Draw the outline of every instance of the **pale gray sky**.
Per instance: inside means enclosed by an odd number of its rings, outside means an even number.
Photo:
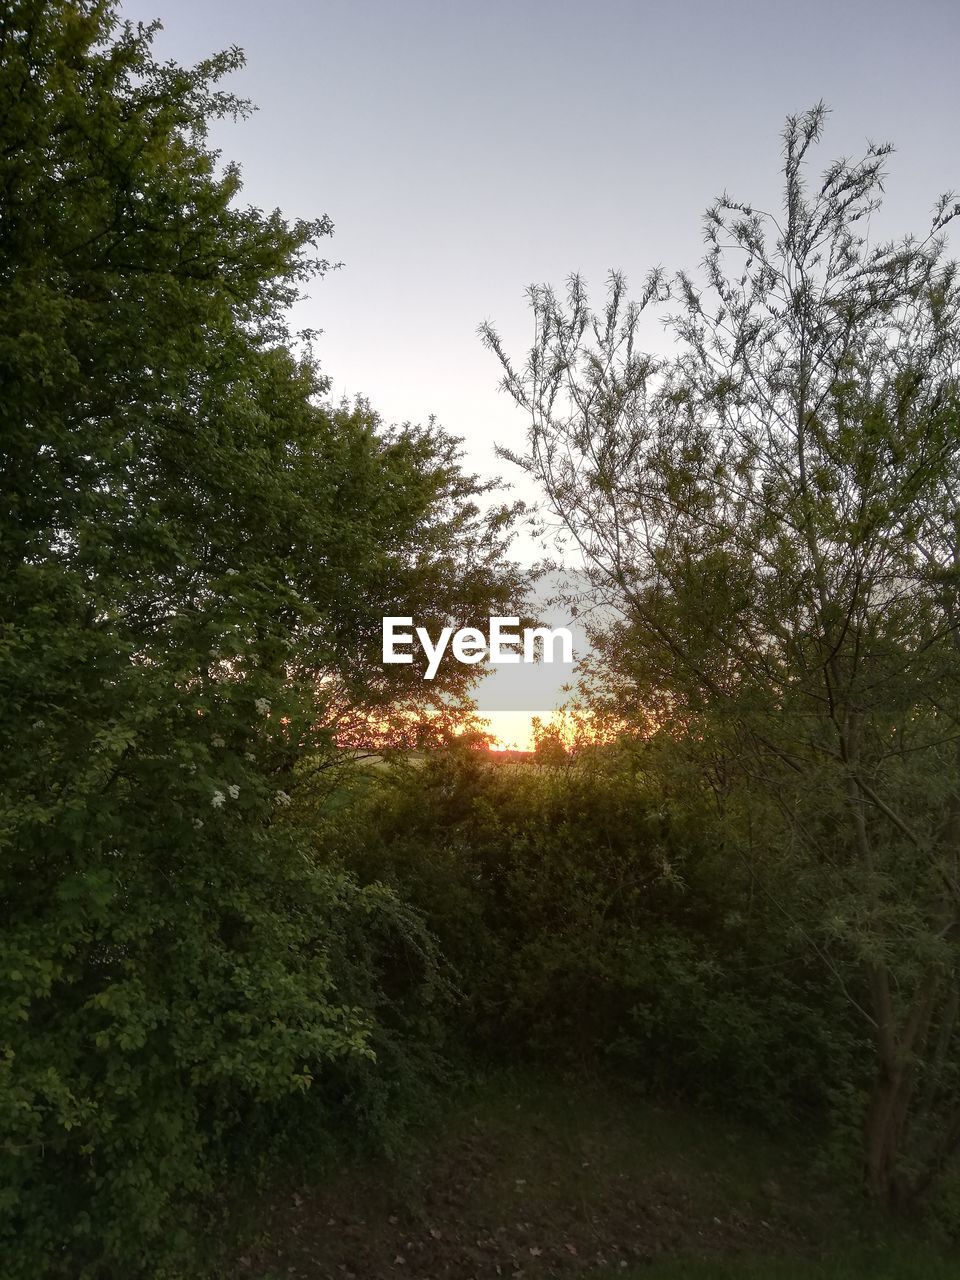
[[[316,285],[297,322],[325,330],[317,350],[337,394],[365,394],[387,420],[422,420],[431,413],[466,440],[472,465],[488,475],[504,469],[493,457],[493,444],[516,442],[525,424],[497,387],[498,366],[476,337],[478,323],[492,318],[517,356],[531,337],[523,289],[533,281],[560,284],[575,269],[600,290],[609,267],[621,268],[638,284],[649,266],[692,267],[702,255],[701,213],[721,190],[761,205],[777,202],[780,136],[785,116],[824,99],[833,110],[821,160],[860,153],[866,139],[893,141],[887,213],[874,233],[922,230],[937,193],[960,184],[960,1],[810,0],[803,4],[781,0],[591,0],[300,0],[126,0],[122,12],[133,20],[161,19],[158,53],[188,63],[234,43],[246,50],[247,66],[229,86],[260,107],[253,119],[219,129],[214,141],[243,168],[247,200],[297,216],[331,215],[337,229],[327,252],[346,266]]]

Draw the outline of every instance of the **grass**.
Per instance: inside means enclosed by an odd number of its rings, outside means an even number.
[[[958,1280],[960,1261],[938,1252],[928,1237],[878,1236],[854,1197],[841,1195],[812,1172],[814,1149],[801,1134],[764,1135],[732,1120],[640,1098],[614,1081],[573,1079],[520,1073],[499,1074],[453,1099],[399,1163],[359,1159],[329,1175],[288,1181],[263,1201],[254,1227],[258,1244],[245,1250],[241,1265],[224,1274],[257,1280],[337,1280],[341,1275],[363,1280],[519,1277],[536,1280],[587,1274],[608,1280],[909,1280]]]

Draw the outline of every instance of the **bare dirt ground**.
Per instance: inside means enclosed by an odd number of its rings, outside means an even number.
[[[841,1228],[833,1197],[809,1177],[797,1157],[785,1158],[782,1145],[717,1118],[702,1119],[680,1109],[659,1107],[606,1087],[523,1081],[481,1091],[456,1110],[402,1164],[357,1164],[318,1185],[278,1188],[260,1204],[254,1243],[237,1258],[235,1275],[254,1278],[295,1277],[304,1280],[485,1280],[489,1277],[537,1278],[628,1273],[665,1258],[729,1258],[744,1254],[808,1256]]]

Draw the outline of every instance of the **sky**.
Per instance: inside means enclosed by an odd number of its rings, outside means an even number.
[[[463,440],[470,469],[518,482],[494,450],[522,442],[525,420],[498,387],[499,365],[476,335],[481,322],[493,320],[511,354],[522,359],[533,332],[524,290],[532,283],[562,284],[573,270],[583,274],[599,298],[609,269],[622,269],[638,286],[650,267],[695,268],[703,254],[701,213],[721,191],[769,209],[777,205],[783,120],[823,99],[832,111],[817,167],[842,155],[859,156],[867,140],[893,142],[885,209],[870,226],[874,236],[924,230],[936,195],[960,186],[960,75],[960,4],[955,0],[808,0],[802,5],[775,0],[590,0],[176,0],[126,0],[120,13],[133,21],[161,20],[158,55],[187,64],[237,44],[248,61],[228,86],[258,106],[251,119],[217,126],[212,142],[243,168],[245,200],[296,217],[331,216],[336,230],[325,255],[345,265],[315,284],[295,315],[298,325],[324,331],[315,349],[337,396],[364,394],[387,421],[423,421],[431,414]],[[502,739],[525,745],[530,710],[542,713],[553,695],[541,680],[537,707],[523,708],[498,671],[481,686],[480,701]]]

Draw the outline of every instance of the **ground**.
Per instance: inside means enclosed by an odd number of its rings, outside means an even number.
[[[502,1277],[529,1280],[588,1275],[602,1280],[843,1280],[957,1280],[960,1262],[921,1238],[879,1238],[854,1201],[811,1171],[812,1145],[797,1138],[776,1140],[719,1117],[699,1115],[680,1105],[657,1105],[613,1084],[503,1075],[467,1092],[425,1133],[414,1152],[397,1161],[354,1161],[334,1175],[289,1183],[262,1196],[229,1275],[257,1280],[484,1280]]]

